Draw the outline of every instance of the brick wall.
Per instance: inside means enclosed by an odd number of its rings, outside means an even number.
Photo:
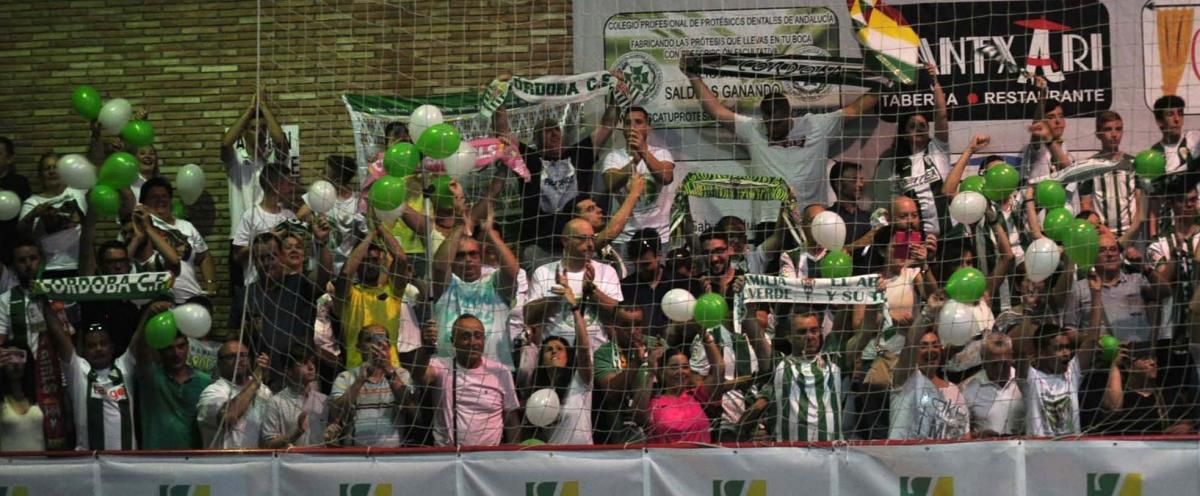
[[[224,322],[228,290],[226,265],[229,222],[223,169],[219,160],[219,138],[245,108],[257,79],[269,89],[274,110],[284,124],[297,124],[301,127],[302,164],[306,183],[319,173],[325,156],[332,153],[354,154],[350,124],[339,95],[346,92],[380,93],[412,96],[451,93],[486,84],[501,66],[523,75],[566,74],[572,70],[571,5],[569,0],[412,1],[263,1],[260,18],[254,1],[138,0],[37,1],[5,0],[0,13],[0,134],[16,140],[18,168],[39,189],[34,171],[36,157],[45,151],[83,152],[89,126],[70,109],[70,93],[75,86],[86,84],[98,88],[105,99],[120,97],[149,112],[166,177],[172,179],[178,166],[194,162],[205,169],[212,202],[201,202],[188,216],[203,231],[218,262],[222,292],[215,321]]]

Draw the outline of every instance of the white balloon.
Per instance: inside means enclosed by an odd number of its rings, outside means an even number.
[[[116,98],[105,102],[97,118],[104,131],[113,135],[119,135],[125,124],[129,121],[132,114],[132,108],[130,104],[127,100],[120,98]]]
[[[830,211],[826,211],[819,214],[813,219],[811,229],[814,238],[821,246],[831,250],[841,250],[845,243],[846,231],[846,227],[844,221],[837,213]]]
[[[442,112],[436,106],[430,105],[421,105],[411,114],[408,127],[410,136],[414,143],[418,141],[422,133],[430,127],[444,122],[444,118]]]
[[[962,346],[971,340],[976,328],[975,317],[970,305],[953,300],[948,300],[939,313],[938,335],[943,345]]]
[[[525,407],[525,414],[527,419],[533,424],[539,427],[547,427],[557,421],[560,411],[560,401],[555,390],[551,388],[544,388],[533,393],[529,398]]]
[[[1028,278],[1035,283],[1048,279],[1057,270],[1061,256],[1060,248],[1054,241],[1048,238],[1040,238],[1031,243],[1025,251],[1024,259]]]
[[[381,221],[387,222],[391,222],[396,220],[400,218],[405,205],[401,205],[395,209],[387,211],[381,210],[377,210],[376,214]]]
[[[97,182],[96,168],[89,160],[82,155],[76,154],[68,154],[61,157],[57,163],[57,170],[60,176],[69,187],[82,190],[90,190]]]
[[[325,214],[331,210],[336,204],[338,197],[336,187],[327,181],[319,180],[312,184],[307,191],[306,202],[313,211],[318,214]]]
[[[194,303],[189,303],[174,308],[171,310],[174,316],[179,332],[191,338],[201,338],[208,334],[212,327],[211,315],[207,309],[202,305]]]
[[[477,158],[477,153],[474,147],[463,140],[456,152],[443,160],[446,173],[453,178],[460,180],[475,170],[475,165]]]
[[[0,192],[0,220],[5,221],[15,219],[19,214],[23,202],[15,192],[5,190]]]
[[[988,204],[987,200],[983,195],[973,191],[966,191],[957,194],[949,207],[950,214],[953,219],[963,224],[973,225],[984,217]]]
[[[187,205],[191,205],[195,203],[204,191],[205,183],[205,176],[202,168],[194,164],[188,164],[180,168],[176,175],[176,188],[182,201]]]
[[[671,320],[675,322],[686,322],[690,320],[694,317],[695,298],[687,289],[677,288],[669,291],[664,295],[661,303],[663,313]]]

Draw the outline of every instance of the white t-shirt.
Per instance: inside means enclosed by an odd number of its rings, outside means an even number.
[[[958,387],[952,383],[944,388],[937,387],[923,373],[913,372],[901,389],[891,395],[889,439],[950,439],[962,437],[968,433],[970,425],[968,409],[965,400]]]
[[[577,371],[573,376],[565,398],[562,402],[558,421],[548,428],[548,439],[547,444],[556,444],[589,445],[593,443],[591,415],[592,411],[592,382],[590,378],[583,378]]]
[[[1024,435],[1025,403],[1019,387],[1015,368],[1010,367],[1010,379],[1002,384],[989,379],[986,371],[981,370],[960,384],[960,389],[970,411],[971,431],[977,434],[985,430],[990,430],[1002,435]]]
[[[453,356],[453,324],[458,317],[465,314],[472,314],[481,320],[485,330],[484,356],[501,363],[511,372],[514,368],[512,361],[512,338],[508,328],[510,309],[510,302],[502,297],[498,288],[500,272],[494,272],[473,282],[466,282],[454,274],[450,274],[450,282],[436,303],[434,310],[439,325],[438,356],[447,357]]]
[[[352,195],[349,199],[338,199],[331,210],[326,215],[331,228],[329,241],[333,258],[335,274],[339,272],[352,250],[361,239],[361,234],[365,233],[366,225],[365,216],[358,212],[359,200],[357,196]],[[305,193],[302,197],[305,203],[308,203],[309,193]]]
[[[508,326],[510,338],[514,340],[520,340],[524,335],[524,322],[523,309],[528,300],[529,286],[527,272],[521,267],[518,272],[518,285],[513,304],[509,313]],[[496,267],[488,265],[483,265],[481,269],[481,277],[485,278],[498,269]]]
[[[230,218],[233,223],[231,227],[231,232],[236,234],[236,229],[244,212],[252,207],[258,205],[262,197],[262,193],[259,183],[259,176],[265,164],[274,161],[274,146],[269,146],[270,150],[266,161],[260,161],[252,160],[246,150],[240,144],[234,148],[236,153],[235,162],[226,162],[228,181],[228,191]]]
[[[294,212],[282,207],[278,213],[267,212],[261,205],[257,205],[252,209],[244,212],[234,232],[232,243],[237,247],[249,246],[255,237],[260,234],[272,231],[279,224],[296,218]],[[250,260],[245,271],[244,284],[248,286],[258,279],[254,262]]]
[[[5,397],[0,405],[0,452],[29,451],[42,451],[46,450],[43,427],[44,415],[36,401],[30,398],[28,410],[23,414],[18,413],[13,407],[11,397]]]
[[[1159,143],[1163,148],[1163,154],[1166,164],[1165,173],[1169,175],[1187,171],[1187,162],[1194,157],[1200,156],[1200,132],[1194,131],[1185,131],[1181,137],[1181,140],[1169,146]]]
[[[886,279],[885,295],[888,309],[894,319],[902,315],[911,315],[915,319],[916,315],[912,313],[918,300],[915,285],[915,279],[920,273],[920,268],[911,267],[902,269],[897,276]]]
[[[829,183],[827,166],[829,139],[839,132],[843,118],[843,111],[838,111],[821,114],[809,114],[794,118],[792,128],[784,145],[775,145],[770,143],[765,130],[760,121],[740,114],[735,116],[734,129],[740,143],[748,149],[750,156],[750,174],[782,177],[796,191],[798,203],[803,206],[814,203],[827,204]]]
[[[86,192],[67,187],[61,194],[51,197],[34,195],[25,200],[18,218],[23,219],[36,207],[44,203],[52,205],[52,210],[65,219],[71,219],[66,228],[53,232],[48,232],[39,240],[44,254],[45,271],[78,269],[79,238],[81,233],[81,225],[88,208]],[[33,224],[33,229],[37,231],[40,219]]]
[[[541,266],[535,269],[531,283],[529,297],[530,301],[551,297],[560,298],[549,291],[557,285],[555,273],[560,269],[561,261],[556,261]],[[545,331],[545,336],[560,336],[573,346],[575,337],[574,318],[569,307],[563,303],[557,311],[550,314]],[[588,262],[593,265],[595,274],[593,282],[597,290],[618,302],[624,301],[616,271],[608,265],[594,261]],[[588,327],[590,349],[593,353],[601,345],[609,341],[601,326],[596,305],[584,305],[584,317]],[[577,272],[567,272],[568,283],[577,296],[582,296],[584,269]]]
[[[256,396],[243,416],[233,425],[223,425],[223,409],[244,387],[239,387],[224,378],[218,378],[202,391],[197,407],[197,418],[204,447],[214,449],[254,449],[259,447],[262,421],[265,415],[267,402],[272,396],[269,387],[261,385],[256,392]]]
[[[1078,357],[1070,359],[1065,374],[1047,374],[1030,365],[1022,394],[1025,400],[1027,434],[1031,436],[1057,436],[1081,433],[1079,401],[1078,396],[1082,378]]]
[[[187,243],[190,248],[190,253],[181,253],[177,247],[178,254],[181,258],[181,264],[180,275],[176,277],[172,291],[175,301],[179,303],[196,296],[201,296],[206,294],[198,279],[196,262],[200,254],[208,252],[208,247],[203,236],[193,224],[186,220],[176,218],[173,225],[159,218],[151,216],[154,227],[167,232],[168,242],[173,242],[172,238],[177,238]]]
[[[322,446],[324,442],[324,432],[326,424],[326,395],[318,391],[314,387],[304,398],[298,392],[289,387],[268,399],[263,422],[261,439],[264,443],[273,437],[290,435],[296,429],[300,414],[306,413],[306,429],[304,434],[292,444],[299,447],[310,446]]]
[[[629,242],[634,234],[644,228],[649,228],[657,230],[663,243],[669,240],[669,229],[670,214],[678,184],[682,181],[683,175],[677,170],[673,181],[666,185],[659,184],[644,160],[639,160],[634,169],[634,173],[645,177],[646,183],[644,193],[638,198],[631,215],[623,230],[614,240],[615,244],[622,245]],[[603,171],[624,168],[632,158],[625,149],[615,149],[606,156],[603,165]],[[647,150],[658,160],[664,162],[674,162],[672,154],[666,149],[650,145]],[[614,193],[616,198],[625,198],[629,190],[625,187]],[[619,204],[615,198],[612,210],[616,209]]]
[[[399,447],[404,441],[399,427],[407,425],[403,410],[399,408],[388,380],[384,378],[378,382],[365,381],[359,391],[354,408],[354,426],[343,433],[343,437],[349,440],[348,445],[378,447]],[[360,366],[342,372],[337,376],[328,399],[336,400],[345,395],[362,371]],[[412,378],[409,372],[402,368],[397,368],[396,372],[400,381],[407,386],[412,385]]]
[[[916,198],[922,220],[923,231],[927,234],[940,235],[940,217],[949,216],[949,211],[939,211],[937,198],[942,197],[941,186],[951,169],[948,145],[937,139],[932,139],[925,149],[909,156],[911,163],[910,173],[905,177],[896,176],[896,194],[903,194],[911,191]]]
[[[113,367],[118,368],[122,376],[122,384],[114,387],[110,379],[112,367],[96,371],[97,378],[94,386],[95,390],[89,389],[88,375],[93,369],[86,360],[75,354],[65,361],[68,393],[72,402],[76,433],[76,448],[82,450],[97,449],[122,450],[122,439],[120,410],[118,401],[123,398],[129,400],[129,408],[132,423],[136,417],[135,378],[136,366],[136,358],[132,351],[128,351],[113,361]],[[88,422],[88,399],[94,396],[103,395],[104,429],[105,447],[89,447]],[[135,433],[130,433],[133,443],[133,449],[137,448]]]
[[[517,410],[520,406],[516,393],[512,375],[504,365],[484,357],[480,366],[473,369],[455,367],[450,358],[438,357],[430,361],[429,366],[437,378],[439,388],[437,392],[438,412],[435,417],[434,434],[437,446],[449,446],[457,444],[463,446],[498,446],[503,440],[505,412]],[[452,425],[456,427],[452,433],[448,427]]]

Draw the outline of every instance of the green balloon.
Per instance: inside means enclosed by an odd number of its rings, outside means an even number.
[[[1035,187],[1035,197],[1038,208],[1053,209],[1063,207],[1066,203],[1067,196],[1065,189],[1059,181],[1051,179],[1047,179],[1038,183]]]
[[[442,123],[430,127],[422,133],[417,142],[417,146],[423,154],[436,159],[443,159],[453,154],[458,150],[461,140],[458,130],[451,125],[446,123]]]
[[[538,446],[545,445],[545,442],[539,439],[535,438],[531,438],[525,440],[520,443],[521,446],[527,446],[525,447],[534,446]]]
[[[100,94],[95,88],[86,85],[77,87],[72,94],[72,103],[74,110],[86,119],[90,120],[94,120],[98,117],[102,107],[102,100]]]
[[[1136,174],[1148,180],[1153,181],[1165,173],[1166,164],[1164,156],[1158,150],[1152,149],[1146,149],[1136,155],[1134,161],[1134,169]]]
[[[985,185],[985,178],[977,175],[968,177],[960,182],[959,188],[959,192],[963,192],[972,191],[978,193],[983,194]]]
[[[1118,356],[1120,344],[1119,340],[1113,336],[1109,335],[1104,335],[1099,340],[1099,345],[1101,349],[1104,361],[1111,364],[1114,359]]]
[[[379,211],[390,211],[400,207],[406,198],[407,193],[404,180],[393,176],[383,176],[372,183],[368,197],[370,205]]]
[[[168,310],[151,317],[146,323],[144,332],[146,341],[148,345],[155,349],[162,349],[170,346],[175,339],[178,332],[174,314]]]
[[[121,189],[129,186],[138,178],[138,161],[134,156],[126,152],[116,152],[111,155],[103,162],[98,179],[98,183],[116,189]]]
[[[848,277],[852,275],[852,261],[850,256],[842,251],[831,251],[820,261],[820,275],[824,278],[837,278]]]
[[[174,198],[172,201],[172,209],[171,207],[172,216],[177,219],[186,219],[186,210],[185,206],[183,202],[180,198]]]
[[[102,184],[97,184],[88,194],[90,208],[94,209],[98,216],[106,218],[114,218],[118,215],[121,201],[119,193],[112,187]]]
[[[998,163],[988,168],[985,174],[985,184],[983,193],[990,201],[999,202],[1005,199],[1015,191],[1020,182],[1020,177],[1017,171],[1011,165]]]
[[[433,191],[431,199],[436,209],[446,209],[453,208],[454,200],[454,196],[449,187],[452,180],[448,175],[435,176],[432,181]]]
[[[1079,268],[1088,269],[1095,263],[1099,252],[1098,242],[1099,234],[1091,223],[1082,219],[1076,219],[1065,231],[1063,243],[1064,251]]]
[[[1071,224],[1074,219],[1073,214],[1066,207],[1059,207],[1047,211],[1043,223],[1043,233],[1052,240],[1062,242],[1066,230]]]
[[[421,160],[420,154],[412,143],[402,142],[391,145],[385,153],[383,161],[384,167],[389,175],[397,177],[405,177],[414,173],[417,169]]]
[[[950,297],[959,302],[969,304],[974,304],[982,297],[986,290],[987,280],[983,273],[977,269],[970,267],[964,267],[957,270],[952,274],[945,287],[947,293]]]
[[[155,137],[155,133],[153,127],[148,121],[142,120],[129,120],[122,129],[121,135],[126,144],[136,148],[147,146],[153,143]]]
[[[697,323],[706,329],[714,328],[722,324],[728,312],[727,304],[724,298],[719,294],[710,292],[703,295],[696,300],[694,311],[694,317]]]

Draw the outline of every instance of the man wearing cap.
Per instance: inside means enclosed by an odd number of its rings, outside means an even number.
[[[533,148],[523,142],[518,145],[532,177],[531,181],[521,183],[522,213],[523,220],[519,240],[525,251],[521,253],[527,269],[532,269],[551,261],[554,249],[554,236],[541,235],[546,232],[554,232],[554,214],[563,210],[578,194],[592,192],[595,168],[599,152],[607,141],[617,120],[617,107],[610,104],[601,121],[591,134],[573,145],[564,145],[564,130],[556,118],[545,118],[535,130]],[[498,136],[509,135],[510,129],[506,109],[502,105],[493,115],[493,127]]]

